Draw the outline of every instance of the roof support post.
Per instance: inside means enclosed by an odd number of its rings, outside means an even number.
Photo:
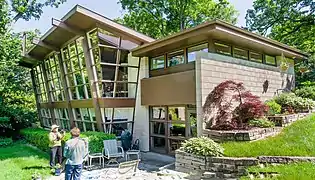
[[[43,75],[45,83],[46,90],[48,99],[48,103],[51,105],[52,103],[52,95],[49,85],[48,81],[47,72],[45,65],[45,62],[41,64],[43,73]],[[56,124],[56,120],[54,110],[55,109],[51,106],[52,107],[49,107],[49,109],[52,120],[53,123]]]
[[[56,19],[52,18],[52,25],[56,27],[59,27],[67,31],[77,35],[83,36],[85,35],[84,31],[81,30],[77,28],[70,26],[63,22]]]
[[[62,49],[58,55],[58,59],[61,77],[61,80],[65,96],[65,100],[67,103],[67,109],[69,117],[70,123],[70,128],[76,127],[75,126],[75,121],[73,112],[70,101],[70,94],[68,88],[69,87],[67,82],[67,78],[65,74],[65,65],[63,61]]]
[[[104,132],[103,119],[102,113],[100,107],[98,100],[99,96],[100,96],[99,87],[97,80],[98,79],[97,74],[96,68],[94,64],[93,52],[92,51],[92,46],[89,40],[89,35],[87,34],[86,33],[83,40],[83,46],[85,61],[88,74],[89,82],[90,87],[91,91],[93,106],[95,110],[95,115],[97,123],[97,127],[99,131]]]
[[[32,68],[30,72],[31,73],[31,77],[33,88],[34,93],[35,97],[36,104],[38,116],[39,122],[40,120],[40,124],[43,128],[44,126],[43,121],[40,114],[41,113],[40,110],[40,104],[39,97],[37,92],[38,92],[36,84],[35,77],[34,69]]]

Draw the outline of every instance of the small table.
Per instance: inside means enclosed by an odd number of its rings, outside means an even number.
[[[130,155],[137,155],[137,160],[141,159],[140,158],[140,150],[130,150],[126,151],[126,161],[128,161]]]
[[[104,168],[104,157],[102,153],[92,153],[94,154],[90,154],[88,155],[89,161],[89,166],[93,165],[92,164],[92,159],[97,158],[99,158],[100,167],[102,165]]]

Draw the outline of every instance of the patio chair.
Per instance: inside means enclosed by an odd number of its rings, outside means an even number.
[[[122,157],[123,159],[124,155],[124,151],[123,148],[117,145],[117,140],[104,140],[103,143],[104,145],[103,154],[106,159],[108,159],[108,161],[107,166],[108,166],[112,163],[119,164],[117,160],[117,158]]]

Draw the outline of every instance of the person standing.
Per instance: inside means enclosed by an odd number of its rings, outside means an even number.
[[[84,159],[87,155],[87,153],[86,142],[82,139],[80,137],[80,129],[76,127],[70,131],[72,138],[65,143],[64,153],[64,157],[66,157],[65,170],[66,170],[65,175],[65,180],[80,180],[80,178],[82,170],[82,166]]]
[[[62,164],[62,146],[61,142],[64,137],[64,133],[63,130],[60,134],[58,131],[59,126],[55,125],[52,125],[51,127],[51,131],[49,134],[49,138],[50,156],[50,167],[53,168],[54,168],[56,164],[55,165],[55,160],[57,157],[57,163]]]

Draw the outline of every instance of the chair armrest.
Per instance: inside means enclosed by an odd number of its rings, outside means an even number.
[[[110,155],[109,154],[109,150],[107,148],[103,148],[102,152],[103,156],[109,157]]]
[[[124,154],[124,151],[122,147],[120,146],[117,147],[119,151],[119,149],[122,151],[120,152]]]

